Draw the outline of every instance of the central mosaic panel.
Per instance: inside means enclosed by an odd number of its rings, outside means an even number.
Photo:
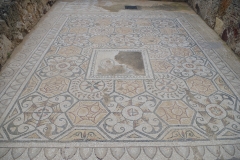
[[[93,52],[89,67],[89,69],[87,75],[87,79],[151,79],[153,78],[153,74],[149,60],[148,56],[145,50],[141,50],[119,49],[94,49]]]

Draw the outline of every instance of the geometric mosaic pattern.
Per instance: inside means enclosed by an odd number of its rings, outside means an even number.
[[[189,34],[181,32],[186,32],[178,19],[149,18],[147,27],[141,25],[142,18],[130,18],[132,17],[118,18],[104,17],[109,23],[103,28],[96,25],[96,21],[103,17],[87,18],[77,15],[69,17],[56,37],[45,55],[42,59],[40,64],[30,78],[29,83],[24,87],[23,96],[18,98],[2,123],[1,132],[12,141],[18,141],[22,139],[26,141],[36,140],[61,141],[67,142],[76,141],[140,141],[164,141],[181,140],[173,134],[180,132],[186,134],[191,133],[192,137],[183,137],[186,140],[234,139],[239,132],[240,125],[239,112],[236,107],[238,99],[206,56],[195,51],[197,47],[201,50],[197,44]],[[96,42],[90,41],[98,35],[107,37],[109,41],[101,41],[102,37],[98,37],[101,44],[96,48],[128,48],[126,49],[95,49]],[[115,32],[119,26],[120,20],[126,22],[130,30],[124,34]],[[89,27],[82,33],[74,33],[70,31],[83,26]],[[161,30],[167,26],[176,31],[168,34]],[[162,49],[164,52],[156,52],[150,48]],[[142,34],[145,28],[149,34]],[[159,53],[164,55],[156,57]],[[144,48],[139,50],[133,48]]]
[[[149,158],[153,158],[157,153],[164,158],[172,158],[179,156],[187,159],[194,151],[202,157],[207,151],[219,159],[218,150],[210,147],[196,148],[189,146],[185,148],[171,148],[172,143],[190,142],[205,145],[205,143],[214,145],[219,143],[223,144],[230,141],[234,143],[239,141],[240,127],[240,98],[234,84],[239,84],[238,79],[232,83],[225,75],[225,70],[220,70],[218,65],[208,55],[214,56],[214,50],[208,52],[202,47],[203,41],[197,32],[184,17],[175,14],[167,17],[144,13],[140,14],[106,13],[85,15],[79,14],[67,14],[70,8],[75,9],[74,2],[63,6],[62,10],[67,13],[60,16],[28,60],[16,74],[17,81],[10,81],[8,86],[3,89],[0,102],[6,106],[0,122],[0,142],[8,144],[23,143],[29,143],[33,142],[37,145],[46,143],[51,145],[66,144],[77,142],[81,145],[91,142],[112,147],[111,149],[97,148],[90,147],[100,159],[110,155],[118,160],[128,154],[131,158],[136,159],[142,153]],[[80,146],[67,155],[65,149],[55,147],[62,152],[61,158],[72,158],[76,153],[83,159],[89,158],[93,152],[85,150]],[[231,146],[221,146],[221,150],[233,156],[235,152],[239,152],[239,146],[235,145],[231,150]],[[115,143],[124,144],[126,141],[131,145],[126,148],[115,148],[111,146]],[[17,157],[13,147],[11,153],[9,149],[0,154],[0,158],[10,153],[13,158]],[[46,150],[38,151],[48,159],[52,156]],[[31,154],[29,150],[25,150],[18,153],[27,152],[30,159],[38,156]],[[148,143],[153,144],[151,149],[144,147]],[[4,76],[4,71],[0,76]],[[164,147],[159,146],[164,143]]]

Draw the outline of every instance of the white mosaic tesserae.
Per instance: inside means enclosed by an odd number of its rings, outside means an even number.
[[[240,87],[239,68],[235,68],[224,59],[220,50],[227,50],[226,46],[220,45],[223,49],[214,49],[208,46],[209,39],[214,38],[204,33],[197,25],[205,27],[208,32],[214,34],[197,15],[190,11],[178,10],[174,11],[152,10],[123,10],[116,12],[112,12],[101,6],[107,6],[122,3],[113,1],[83,1],[77,0],[72,2],[59,1],[39,24],[9,61],[0,73],[0,105],[1,109],[0,132],[0,159],[145,159],[222,159],[240,158]],[[137,1],[138,5],[157,5],[165,2]]]

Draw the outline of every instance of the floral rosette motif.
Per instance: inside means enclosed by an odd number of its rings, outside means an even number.
[[[112,35],[111,38],[111,45],[115,47],[138,47],[142,45],[140,41],[139,40],[140,36],[139,38],[139,35],[135,34],[130,34],[128,35]]]
[[[106,27],[98,26],[96,27],[90,28],[89,33],[92,35],[108,35],[113,33],[114,29],[113,27]]]
[[[76,37],[76,35],[71,33],[66,33],[68,34],[65,34],[57,36],[56,40],[54,42],[55,45],[61,47],[65,46],[69,46],[72,45]]]
[[[239,115],[237,115],[235,111],[236,99],[233,97],[227,94],[220,92],[214,94],[208,97],[197,94],[193,94],[189,91],[188,96],[185,97],[185,101],[193,108],[197,111],[196,117],[195,119],[194,126],[205,132],[211,137],[208,138],[213,138],[218,135],[218,134],[224,130],[229,129],[236,132],[240,132],[240,119]]]
[[[172,20],[168,19],[153,19],[152,22],[153,26],[157,28],[163,28],[167,27],[172,28],[176,28],[177,27],[176,23]]]
[[[161,40],[159,44],[165,47],[191,47],[195,45],[195,42],[189,37],[184,36],[186,35],[178,34],[175,34],[171,35],[163,35],[159,36],[160,40]]]
[[[92,37],[88,34],[80,34],[79,36],[78,34],[74,40],[73,45],[80,47],[86,47],[90,46],[91,42],[88,40]]]
[[[90,27],[94,26],[94,20],[92,19],[84,19],[76,17],[72,17],[74,18],[70,18],[68,21],[67,26],[72,27]]]
[[[67,58],[58,56],[54,57],[51,57],[46,60],[48,65],[39,72],[39,74],[40,76],[45,78],[47,77],[51,77],[59,75],[64,76],[62,77],[74,78],[84,73],[84,72],[80,67],[80,66],[86,59],[87,58],[82,56],[80,57],[76,56]]]
[[[115,19],[112,24],[112,26],[117,27],[135,27],[136,25],[136,23],[134,19],[130,19],[126,18],[127,19]]]
[[[160,33],[159,29],[152,27],[137,27],[139,28],[135,28],[134,31],[135,34],[140,34],[145,36],[148,35],[146,36],[151,35],[156,35]]]
[[[84,100],[99,100],[103,98],[105,94],[110,94],[113,90],[113,81],[111,80],[103,80],[105,81],[99,80],[84,80],[83,76],[81,76],[76,79],[72,80],[71,84],[70,85],[69,92],[79,99]]]
[[[142,94],[133,98],[129,98],[122,95],[115,94],[110,97],[109,102],[107,105],[107,107],[111,112],[104,120],[101,125],[103,127],[104,131],[108,133],[112,138],[116,138],[123,135],[128,132],[136,132],[134,131],[144,134],[142,135],[147,134],[153,137],[155,137],[159,135],[160,131],[162,131],[163,127],[163,123],[159,118],[159,117],[155,115],[154,111],[159,101],[154,98],[154,97],[147,94]]]
[[[173,57],[173,59],[170,59],[170,62],[175,66],[171,73],[176,76],[178,76],[182,78],[187,78],[192,76],[195,75],[208,78],[212,78],[216,73],[211,67],[211,69],[205,66],[205,65],[207,62],[207,60],[205,59],[193,56],[189,56],[191,57],[183,58],[177,57]]]

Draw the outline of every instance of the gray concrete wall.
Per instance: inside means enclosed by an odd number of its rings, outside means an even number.
[[[52,5],[56,0],[0,0],[0,69],[10,55],[15,46],[19,44],[23,39],[23,38],[37,23],[44,14],[49,10]]]
[[[236,54],[240,56],[240,0],[187,0],[188,4],[194,9],[196,13],[198,13],[209,26],[214,29],[217,33],[227,44]]]

